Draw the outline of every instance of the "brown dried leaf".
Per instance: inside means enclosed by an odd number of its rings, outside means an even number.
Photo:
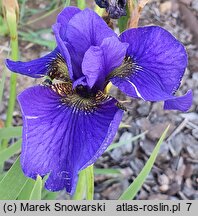
[[[16,14],[17,22],[19,19],[19,6],[17,0],[2,0],[2,7],[4,16],[6,17],[6,13],[9,11],[10,13],[14,13]]]
[[[131,14],[128,26],[130,28],[134,28],[138,27],[138,24],[141,13],[144,7],[149,1],[150,0],[139,0],[136,5],[135,1],[128,1],[128,5],[130,13]]]

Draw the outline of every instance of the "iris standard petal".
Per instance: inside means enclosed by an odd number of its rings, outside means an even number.
[[[61,25],[60,23],[57,23],[52,26],[52,27],[56,40],[58,48],[59,48],[60,52],[64,59],[68,69],[70,79],[73,80],[74,80],[72,65],[71,61],[71,57],[66,45],[68,43],[63,41],[60,35]]]
[[[23,139],[21,161],[22,167],[25,175],[35,179],[38,174],[42,176],[49,174],[46,184],[46,188],[53,191],[61,190],[66,188],[67,192],[73,194],[77,180],[78,171],[95,162],[97,158],[101,155],[112,141],[120,123],[123,111],[117,108],[115,99],[107,98],[100,94],[95,98],[101,102],[95,107],[90,100],[89,107],[79,97],[75,97],[71,94],[72,86],[68,84],[63,84],[53,87],[54,91],[49,87],[39,86],[30,88],[21,93],[18,97],[22,112],[23,118]]]
[[[58,14],[57,19],[57,23],[60,23],[61,25],[60,32],[60,36],[62,40],[66,40],[66,33],[67,25],[71,18],[76,14],[82,11],[78,8],[73,6],[70,6],[65,8]]]
[[[100,46],[91,46],[87,51],[84,56],[82,64],[82,69],[83,73],[86,77],[87,82],[90,88],[91,88],[95,85],[99,88],[103,88],[104,83],[106,78],[111,71],[112,71],[117,67],[121,65],[124,58],[126,54],[126,51],[128,47],[128,43],[122,43],[117,39],[119,38],[112,36],[114,37],[105,38]]]
[[[72,17],[67,26],[67,30],[66,33],[67,37],[67,41],[70,46],[68,48],[71,56],[74,75],[76,72],[78,75],[80,69],[81,72],[81,66],[85,52],[89,49],[90,46],[100,46],[104,38],[110,37],[113,36],[117,37],[116,36],[112,29],[110,29],[103,19],[90,9],[86,9]],[[74,68],[76,68],[75,70],[74,72]]]
[[[57,47],[55,50],[45,56],[28,62],[14,61],[8,59],[7,58],[5,62],[8,69],[16,73],[18,73],[29,76],[35,78],[39,78],[49,74],[49,66],[52,61],[57,58],[58,52],[59,54]]]

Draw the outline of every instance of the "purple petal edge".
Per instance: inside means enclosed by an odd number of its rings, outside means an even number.
[[[123,114],[123,110],[121,110],[114,104],[118,101],[112,98],[110,98],[100,104],[94,112],[88,113],[77,109],[73,110],[71,106],[62,103],[61,96],[48,87],[41,86],[38,86],[27,89],[18,96],[18,100],[21,107],[23,118],[23,138],[21,160],[22,168],[25,175],[35,179],[37,175],[44,176],[50,174],[45,184],[46,188],[51,191],[57,191],[66,188],[67,192],[71,194],[74,193],[78,176],[78,172],[82,169],[93,163],[105,150],[113,139],[116,133]]]
[[[48,69],[47,71],[49,63],[56,57],[58,53],[58,49],[57,48],[48,54],[40,58],[26,62],[18,61],[14,61],[7,59],[6,58],[5,63],[8,69],[13,72],[28,76],[35,78],[40,78],[46,75],[47,75]]]
[[[173,109],[178,110],[183,112],[187,112],[190,108],[192,105],[193,95],[192,90],[189,90],[185,95],[178,97],[177,97],[174,99],[168,100],[164,102],[164,109],[168,110],[172,110]]]

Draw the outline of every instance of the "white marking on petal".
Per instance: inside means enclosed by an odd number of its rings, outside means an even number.
[[[139,97],[145,101],[145,100],[141,95],[134,83],[133,83],[129,80],[127,80],[134,88],[137,95]]]
[[[26,119],[35,119],[39,118],[39,116],[25,116]]]

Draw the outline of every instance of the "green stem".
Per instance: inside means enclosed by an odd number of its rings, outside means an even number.
[[[105,11],[104,8],[101,8],[97,5],[95,5],[94,11],[100,16],[102,17]]]
[[[68,7],[70,4],[70,0],[66,0],[64,6],[64,7]]]
[[[82,10],[86,8],[86,1],[84,0],[77,0],[77,7],[78,7]]]
[[[86,200],[93,200],[94,194],[94,176],[93,165],[92,165],[88,167],[83,171],[85,171],[86,179]]]
[[[79,175],[79,177],[75,193],[73,197],[71,198],[74,200],[83,200],[85,194],[86,184],[86,174],[85,170],[82,170]]]
[[[6,16],[7,21],[9,30],[10,32],[11,44],[11,48],[12,52],[11,53],[11,57],[13,60],[17,60],[18,58],[18,43],[17,24],[17,19],[16,14],[11,12],[7,11]],[[8,104],[7,115],[5,125],[5,127],[9,127],[12,125],[13,113],[15,105],[16,97],[16,91],[17,75],[13,73],[12,72],[10,79],[10,92]],[[2,145],[2,149],[7,148],[8,142],[7,140],[3,140]]]
[[[90,166],[80,172],[78,182],[76,189],[76,191],[72,199],[75,200],[83,200],[84,198],[84,194],[86,194],[86,200],[93,200],[94,194],[94,176],[93,165]]]

